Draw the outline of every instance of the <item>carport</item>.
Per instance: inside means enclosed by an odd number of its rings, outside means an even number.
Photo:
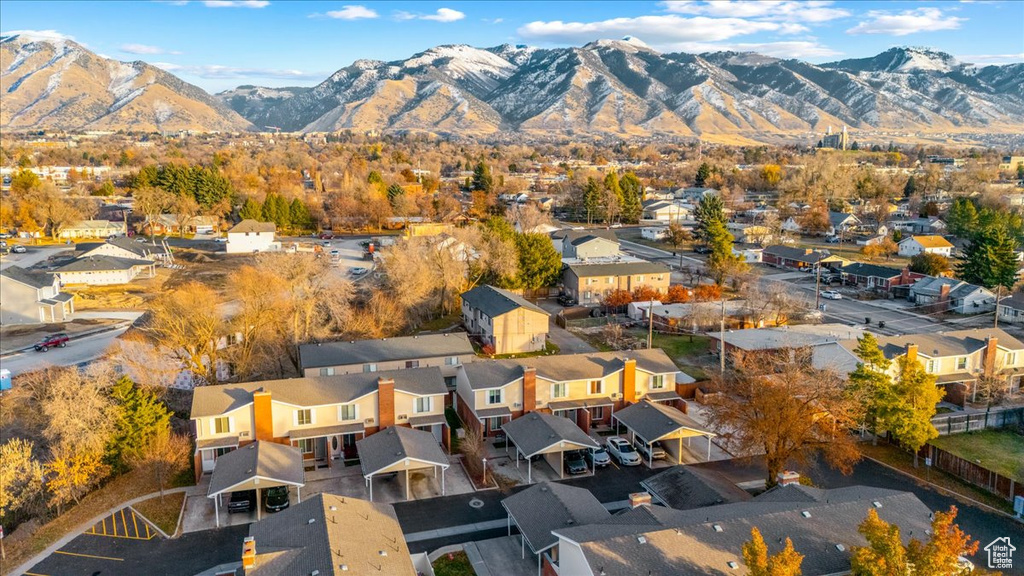
[[[431,468],[436,479],[438,469],[441,469],[441,494],[445,495],[445,472],[450,465],[448,459],[434,435],[429,431],[415,429],[398,426],[393,426],[356,442],[363,476],[369,490],[369,499],[373,502],[373,478],[380,475],[405,473],[405,498],[410,501],[410,471]]]
[[[263,441],[256,441],[219,457],[211,478],[208,497],[214,499],[216,524],[219,528],[219,506],[222,495],[240,491],[255,490],[257,497],[257,519],[261,519],[261,489],[282,486],[296,486],[298,502],[301,502],[301,487],[305,484],[302,454],[292,446]]]
[[[651,444],[656,441],[661,441],[667,453],[673,456],[676,464],[682,464],[682,449],[684,437],[689,447],[690,438],[702,436],[707,438],[707,460],[710,461],[711,440],[715,433],[701,429],[699,423],[676,408],[645,400],[617,411],[613,416],[616,425],[621,424],[629,430],[631,441],[638,441],[647,446],[649,453]],[[653,468],[653,461],[647,461],[648,466]]]
[[[507,453],[509,441],[516,446],[516,465],[518,469],[520,456],[524,457],[528,463],[528,483],[532,483],[532,456],[542,455],[551,467],[558,470],[559,478],[564,478],[564,452],[599,447],[598,443],[567,418],[539,412],[531,412],[502,426],[507,438],[506,447]]]

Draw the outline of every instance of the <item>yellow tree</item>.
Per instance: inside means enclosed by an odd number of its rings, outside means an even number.
[[[858,532],[864,536],[868,543],[866,547],[851,547],[851,569],[853,574],[857,576],[906,576],[908,572],[908,565],[907,554],[901,540],[899,527],[888,523],[879,518],[875,509],[870,509],[867,516],[858,528]]]
[[[742,549],[744,561],[748,568],[750,576],[798,576],[802,575],[801,566],[804,556],[795,551],[791,539],[786,537],[784,549],[773,555],[769,554],[764,540],[758,528],[754,527],[751,530],[752,539],[744,544]]]
[[[72,501],[78,503],[88,490],[106,476],[106,467],[102,462],[102,453],[73,446],[61,445],[54,449],[50,460],[46,466],[47,479],[46,486],[50,496],[49,501],[51,505],[56,506],[59,514],[62,506]]]
[[[979,541],[972,541],[970,535],[963,532],[955,522],[958,511],[955,506],[951,506],[948,512],[936,512],[933,518],[930,535],[927,543],[914,540],[909,543],[907,554],[917,573],[924,574],[954,574],[958,572],[960,556],[973,555],[979,547]]]

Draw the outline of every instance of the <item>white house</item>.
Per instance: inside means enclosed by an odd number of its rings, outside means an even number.
[[[668,226],[651,226],[641,228],[641,234],[642,238],[653,241],[657,241],[663,239],[667,236],[668,230]]]
[[[268,251],[280,249],[280,243],[275,241],[276,227],[274,223],[266,222],[258,222],[254,220],[248,219],[242,221],[227,232],[226,253],[250,253]]]
[[[674,201],[663,201],[656,200],[646,202],[643,208],[642,219],[669,222],[676,222],[682,220],[690,219],[690,211],[683,205]]]
[[[943,237],[935,235],[929,235],[927,236],[911,236],[900,241],[898,245],[898,254],[901,256],[915,256],[924,253],[929,253],[949,257],[954,246]]]

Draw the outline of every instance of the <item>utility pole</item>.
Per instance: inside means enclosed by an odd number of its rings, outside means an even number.
[[[994,323],[993,327],[998,329],[998,319],[999,309],[998,309],[1001,293],[1001,285],[997,285],[996,303],[995,307],[994,318]]]
[[[720,324],[720,373],[724,375],[725,367],[725,344],[724,339],[726,314],[725,309],[725,298],[723,297],[721,301],[721,312],[722,312]]]
[[[649,317],[649,330],[647,346],[648,350],[652,348],[653,334],[653,296],[649,301],[648,315]]]
[[[816,310],[820,310],[820,295],[821,297],[820,284],[821,278],[820,261],[817,266],[816,273],[816,281],[815,292],[816,296],[815,301],[815,306]]]

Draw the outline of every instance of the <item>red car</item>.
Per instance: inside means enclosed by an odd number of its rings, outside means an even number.
[[[319,238],[325,240],[329,240],[334,238],[334,236],[332,232],[324,232],[320,233]]]
[[[40,341],[34,345],[34,350],[44,352],[53,347],[66,347],[69,341],[69,337],[64,333],[59,333],[51,335],[45,337]]]

